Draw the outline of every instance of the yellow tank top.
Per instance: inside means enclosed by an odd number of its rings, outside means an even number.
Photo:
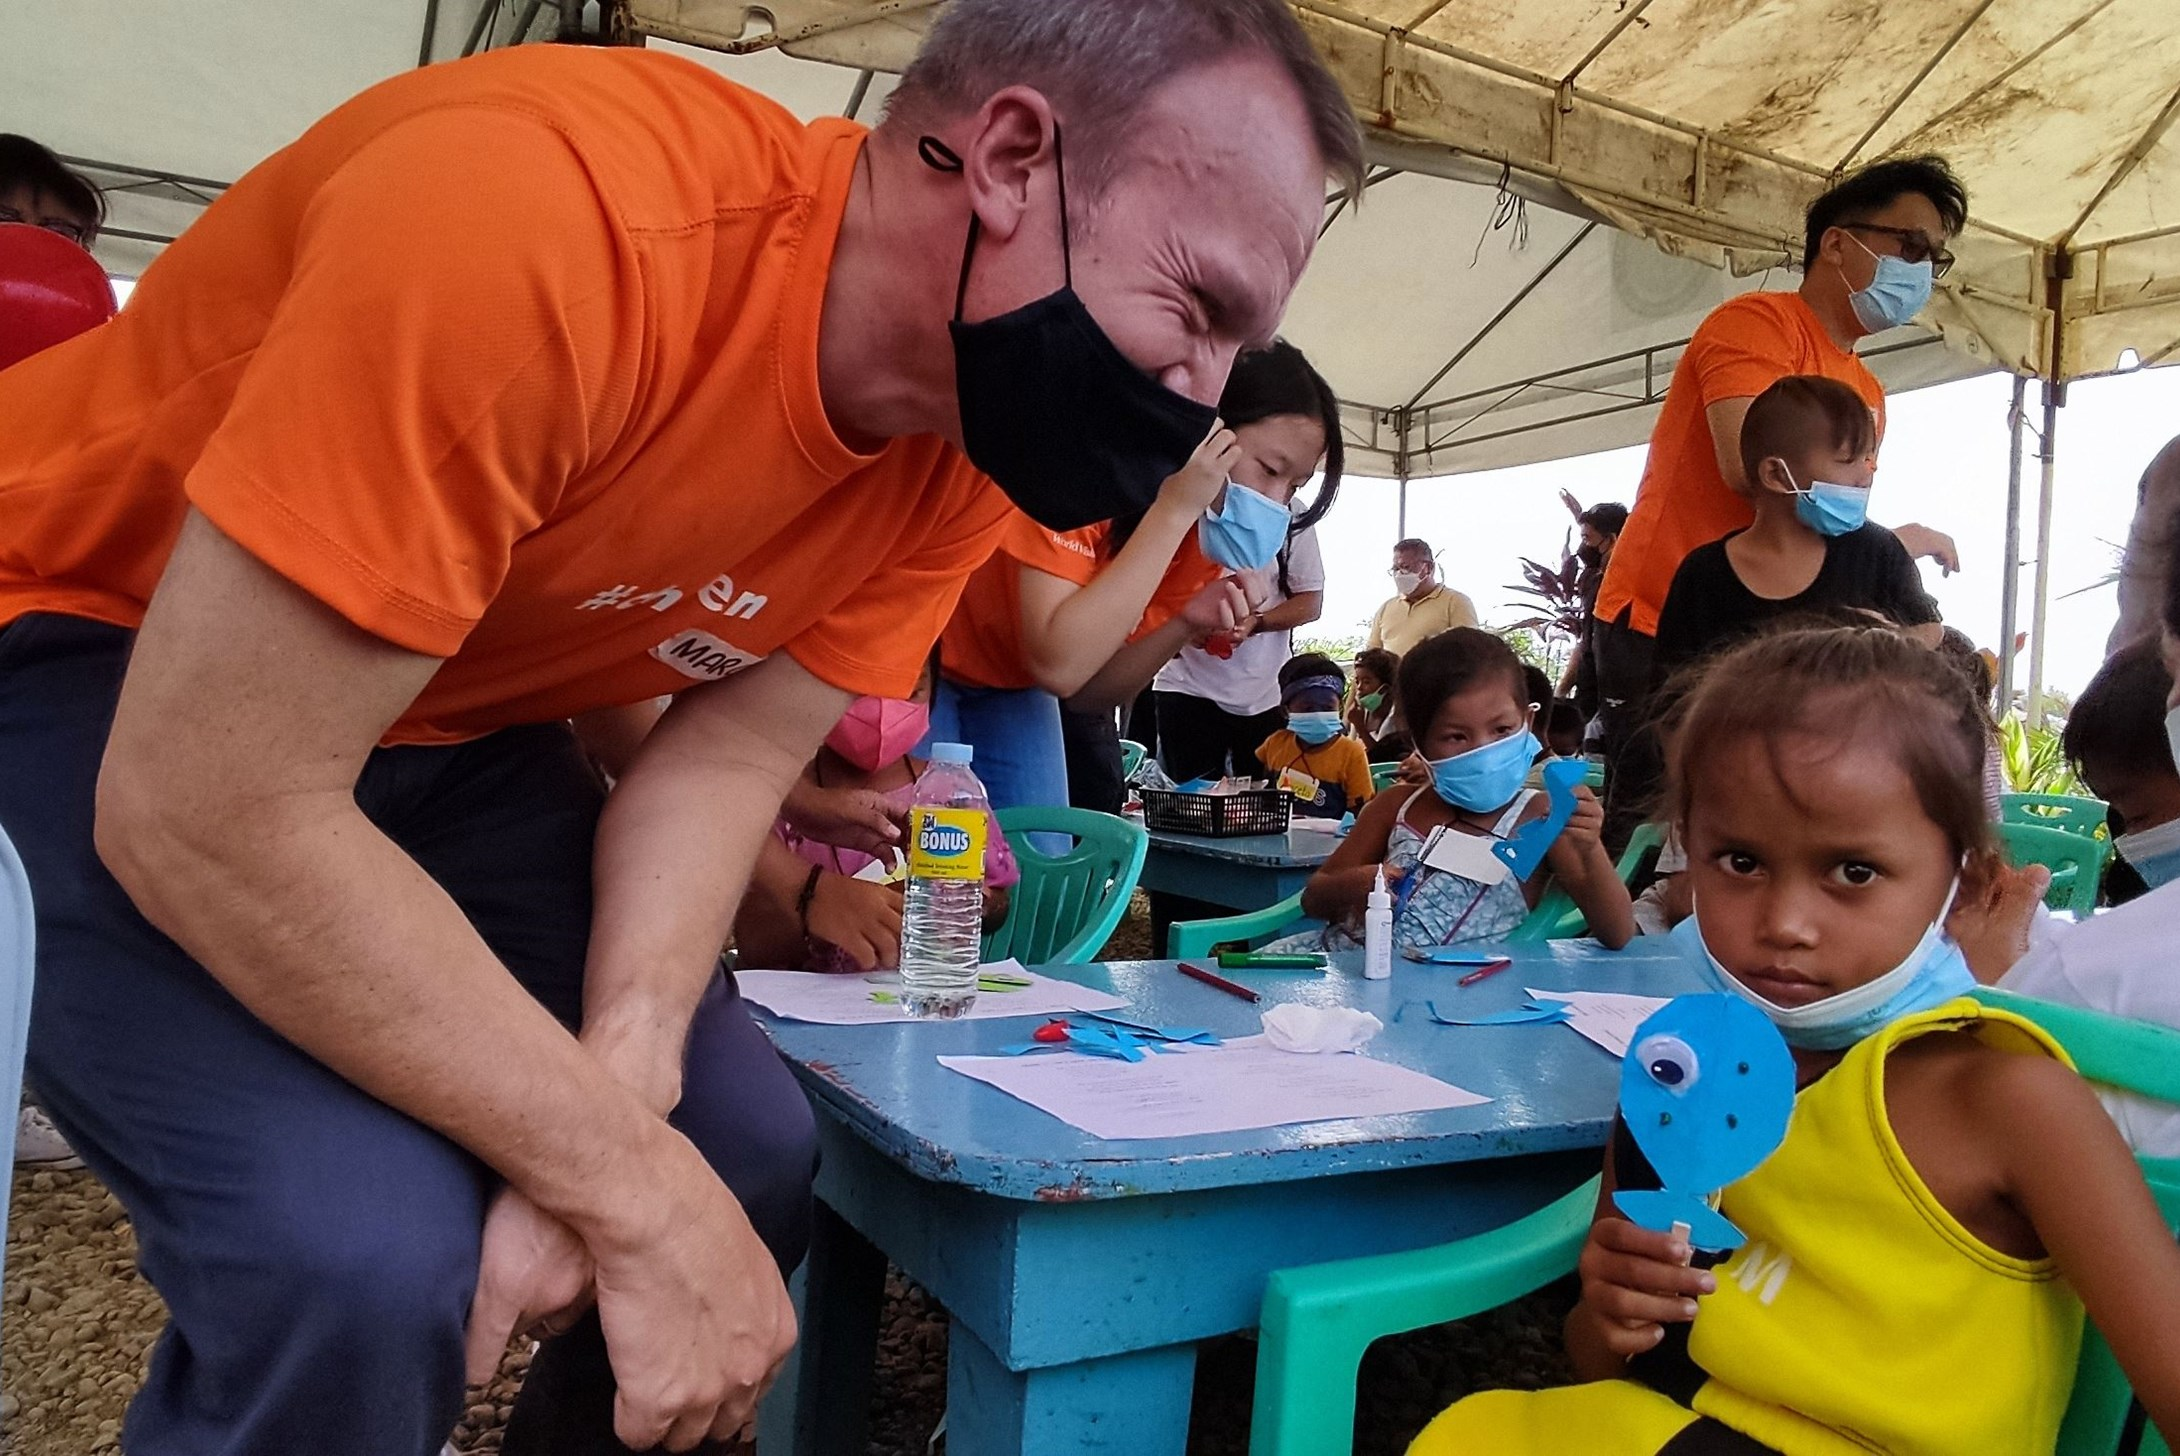
[[[1857,1044],[1833,1070],[1799,1094],[1786,1140],[1756,1172],[1726,1189],[1719,1207],[1749,1238],[1723,1266],[1691,1332],[1689,1354],[1707,1375],[1693,1408],[1791,1456],[1884,1452],[1897,1456],[1996,1456],[2052,1452],[2077,1360],[2083,1317],[2078,1301],[2050,1260],[2019,1260],[1983,1245],[1943,1208],[1905,1157],[1886,1116],[1883,1078],[1888,1052],[1918,1035],[1957,1030],[2005,1052],[2066,1058],[2055,1042],[2029,1021],[1964,999],[1902,1020]]]

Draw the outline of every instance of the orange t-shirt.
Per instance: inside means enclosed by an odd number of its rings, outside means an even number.
[[[1596,618],[1611,622],[1628,610],[1633,629],[1652,636],[1675,571],[1689,552],[1753,522],[1753,506],[1726,482],[1719,467],[1706,409],[1721,400],[1758,395],[1783,376],[1819,374],[1847,384],[1869,403],[1884,433],[1883,389],[1858,357],[1834,343],[1798,292],[1752,292],[1720,304],[1699,326],[1679,360],[1653,434],[1634,505],[1613,553],[1594,607]]]
[[[1067,532],[1053,531],[1016,512],[994,553],[971,576],[940,641],[943,676],[968,686],[992,689],[1020,689],[1036,686],[1022,644],[1020,573],[1025,566],[1082,586],[1089,584],[1113,555],[1110,524],[1103,523]],[[1128,640],[1133,641],[1169,622],[1197,592],[1225,573],[1204,556],[1193,532],[1184,538]]]
[[[675,692],[784,650],[823,679],[854,692],[905,696],[968,574],[988,553],[1011,508],[954,447],[924,435],[860,455],[835,436],[819,394],[816,345],[826,277],[864,131],[837,119],[811,124],[691,63],[643,51],[526,46],[407,73],[362,93],[242,179],[152,267],[116,321],[0,374],[0,624],[47,611],[136,626],[190,505],[255,557],[368,633],[445,663],[387,736],[389,742],[443,742]]]

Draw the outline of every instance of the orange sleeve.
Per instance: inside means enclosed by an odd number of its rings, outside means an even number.
[[[1137,625],[1127,639],[1133,642],[1166,624],[1179,614],[1199,591],[1226,574],[1224,569],[1203,556],[1195,532],[1190,532],[1177,550]]]
[[[926,534],[898,560],[890,561],[856,588],[852,596],[784,646],[788,653],[820,679],[855,694],[904,698],[911,692],[932,647],[946,627],[969,576],[990,557],[1006,532],[1013,509],[998,488],[955,456],[957,480]]]
[[[1704,408],[1725,399],[1757,396],[1779,379],[1796,371],[1801,346],[1772,306],[1759,295],[1747,295],[1718,307],[1699,325],[1688,346],[1688,357]]]
[[[289,284],[224,418],[184,485],[191,503],[254,556],[367,632],[420,654],[451,656],[500,589],[515,541],[549,518],[564,487],[614,435],[631,395],[642,308],[628,251],[573,148],[543,121],[482,106],[422,112],[370,140],[297,206],[305,209]]]
[[[1093,580],[1106,560],[1109,526],[1100,524],[1065,532],[1050,530],[1012,507],[997,550],[1024,565],[1070,582],[1079,587]]]
[[[1298,756],[1295,740],[1290,730],[1283,729],[1274,732],[1256,749],[1256,756],[1263,766],[1275,774],[1295,762]]]

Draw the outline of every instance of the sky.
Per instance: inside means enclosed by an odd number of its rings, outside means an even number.
[[[2148,461],[2180,428],[2180,368],[2162,368],[2074,383],[2059,414],[2046,683],[2075,694],[2096,670],[2117,609],[2110,585],[2069,596],[2112,572],[2134,508],[2137,482]],[[1983,645],[1997,646],[2004,542],[2010,376],[1990,375],[1893,395],[1870,514],[1889,526],[1917,520],[1955,537],[1963,568],[1949,578],[1925,561],[1923,574],[1947,621]],[[1504,625],[1532,612],[1508,587],[1519,582],[1519,557],[1555,560],[1570,519],[1556,492],[1565,487],[1586,505],[1611,499],[1632,505],[1646,450],[1640,446],[1558,461],[1409,483],[1408,530],[1436,547],[1443,581],[1470,595],[1488,625]],[[1387,573],[1397,529],[1398,485],[1352,477],[1318,531],[1328,579],[1323,617],[1305,636],[1359,633],[1392,589]],[[2035,557],[2037,463],[2032,435],[2024,464],[2022,557]],[[2024,566],[2019,628],[2028,630],[2034,573]],[[2031,383],[2028,400],[2031,423],[2041,420],[2039,387]],[[2027,654],[2017,662],[2016,682],[2027,684]]]

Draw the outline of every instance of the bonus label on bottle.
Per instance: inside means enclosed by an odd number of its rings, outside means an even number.
[[[911,842],[908,872],[919,878],[983,881],[985,874],[985,856],[989,817],[979,810],[919,807],[912,810],[910,818]]]

